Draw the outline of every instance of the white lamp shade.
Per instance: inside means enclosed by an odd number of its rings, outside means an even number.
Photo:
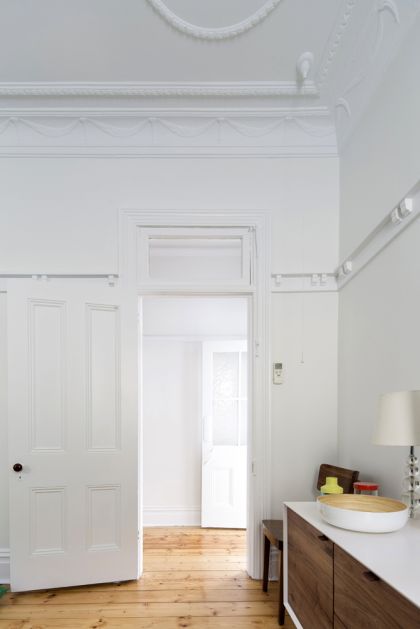
[[[381,396],[379,402],[379,411],[373,438],[373,443],[380,445],[409,446],[420,445],[420,391],[402,391],[398,392],[387,393]]]

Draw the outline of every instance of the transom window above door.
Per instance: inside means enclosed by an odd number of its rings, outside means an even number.
[[[141,286],[222,286],[239,287],[250,286],[252,282],[252,244],[250,228],[164,227],[139,228],[138,259],[138,279]]]

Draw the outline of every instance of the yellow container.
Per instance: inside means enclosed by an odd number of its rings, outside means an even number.
[[[337,477],[326,477],[326,484],[321,487],[321,493],[322,495],[331,494],[341,494],[343,493],[343,489],[342,487],[338,485],[338,481]]]

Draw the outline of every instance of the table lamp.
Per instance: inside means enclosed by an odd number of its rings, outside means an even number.
[[[415,495],[420,484],[417,478],[419,472],[418,461],[414,451],[414,445],[420,445],[420,390],[414,391],[404,391],[388,393],[381,396],[379,400],[379,409],[372,443],[380,445],[409,446],[410,450],[407,461],[406,474],[404,478],[404,491],[403,498],[409,509],[409,517],[413,518],[415,510],[420,503],[420,499]]]

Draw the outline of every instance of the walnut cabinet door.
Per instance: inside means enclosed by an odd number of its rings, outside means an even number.
[[[330,540],[288,508],[287,512],[288,528],[288,601],[304,629],[331,629],[333,625],[333,544]]]

